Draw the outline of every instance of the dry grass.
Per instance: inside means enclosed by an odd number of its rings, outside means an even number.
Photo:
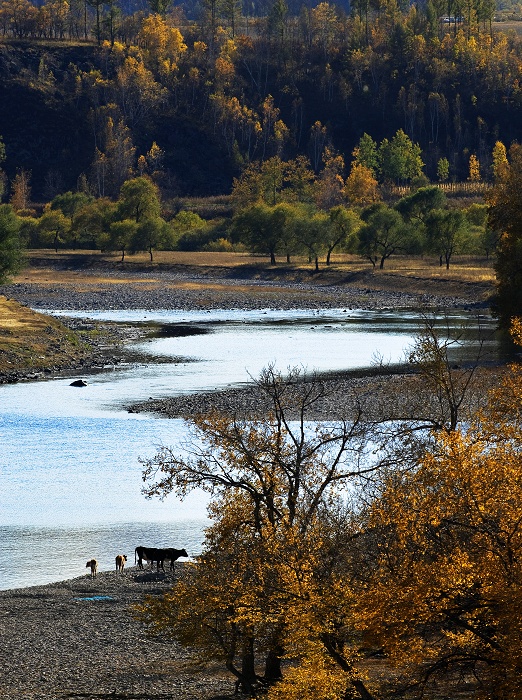
[[[113,283],[129,283],[127,272],[147,271],[147,275],[140,279],[133,273],[132,284],[154,284],[158,281],[151,277],[151,272],[167,270],[197,270],[200,274],[212,276],[213,271],[226,269],[232,275],[246,270],[252,278],[260,276],[291,280],[298,274],[312,275],[313,267],[305,257],[295,257],[290,265],[280,262],[274,267],[262,256],[254,256],[246,253],[157,251],[152,264],[147,253],[128,255],[122,265],[119,254],[102,254],[95,251],[67,251],[56,253],[52,251],[38,250],[29,253],[29,259],[34,263],[19,275],[16,281],[27,281],[41,284],[70,283],[91,285]],[[449,270],[439,266],[438,258],[393,257],[386,261],[384,270],[373,270],[368,262],[355,255],[342,254],[332,256],[331,265],[327,268],[324,262],[320,262],[320,274],[313,277],[321,281],[321,276],[327,274],[330,282],[357,273],[372,273],[377,281],[379,277],[394,275],[399,277],[422,278],[429,280],[452,281],[493,284],[495,277],[493,261],[478,257],[462,256],[455,257]],[[86,266],[90,270],[88,278],[82,273]],[[110,275],[103,272],[110,268]]]
[[[492,27],[495,32],[501,32],[505,33],[512,32],[516,33],[518,35],[522,35],[522,20],[507,20],[505,21],[493,22]]]
[[[13,301],[0,296],[0,373],[5,375],[22,369],[27,370],[40,371],[50,366],[67,366],[85,353],[79,342],[77,337],[66,328],[58,321],[46,315],[37,313]]]

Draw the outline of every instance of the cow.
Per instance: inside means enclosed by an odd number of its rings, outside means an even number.
[[[119,572],[124,573],[124,570],[125,564],[127,560],[127,556],[123,554],[119,554],[121,555],[117,555],[115,560],[116,564],[116,572]]]
[[[180,557],[187,557],[189,556],[184,548],[182,549],[168,548],[165,550],[166,554],[165,559],[170,560],[170,569],[174,569],[174,562]]]
[[[180,550],[172,548],[150,548],[141,546],[135,547],[135,564],[137,563],[139,569],[143,569],[143,560],[149,562],[152,570],[155,561],[157,564],[157,570],[162,569],[164,572],[164,563],[165,559],[170,560],[171,564],[171,568],[173,568],[173,563],[181,556],[188,556],[185,549]]]
[[[86,564],[86,568],[90,568],[91,574],[91,578],[96,578],[97,572],[98,563],[96,559],[90,559]]]

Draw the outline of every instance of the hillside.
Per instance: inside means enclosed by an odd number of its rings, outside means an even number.
[[[471,154],[479,159],[481,179],[491,180],[492,148],[499,138],[506,146],[521,139],[522,105],[517,82],[522,60],[521,39],[513,32],[495,31],[491,37],[478,24],[459,32],[441,27],[427,15],[373,16],[371,34],[362,30],[361,17],[344,15],[338,8],[324,4],[311,10],[306,22],[287,15],[277,30],[270,17],[240,20],[240,32],[232,39],[226,21],[213,37],[204,24],[183,22],[178,30],[174,16],[164,23],[137,17],[118,28],[115,45],[9,37],[0,42],[0,131],[6,150],[5,170],[10,182],[21,167],[31,172],[32,200],[42,202],[81,183],[96,195],[117,196],[122,182],[134,173],[146,172],[160,185],[164,198],[229,194],[233,180],[248,163],[277,156],[287,160],[302,155],[310,159],[314,173],[319,174],[332,154],[339,154],[338,168],[344,177],[348,174],[354,148],[366,132],[378,145],[402,130],[419,146],[426,176],[432,181],[439,179],[439,160],[446,159],[448,180],[467,181]],[[389,162],[383,178],[400,179]]]

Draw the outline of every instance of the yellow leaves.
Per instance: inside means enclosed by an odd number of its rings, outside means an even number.
[[[344,696],[346,690],[351,684],[349,675],[343,672],[332,664],[328,664],[322,655],[318,654],[304,660],[301,664],[291,667],[285,674],[284,679],[268,690],[267,700],[315,700],[337,700]]]
[[[168,61],[171,66],[175,66],[181,57],[187,50],[187,46],[179,29],[171,26],[159,14],[151,14],[143,20],[138,38],[140,46],[152,60],[158,64]]]
[[[344,192],[351,205],[358,206],[366,206],[380,200],[381,198],[377,181],[371,169],[360,163],[354,161],[349,176],[346,181],[344,187]],[[355,149],[353,156],[356,156],[357,149]]]

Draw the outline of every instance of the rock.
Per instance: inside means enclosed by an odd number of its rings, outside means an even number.
[[[76,380],[71,383],[70,382],[70,386],[79,387],[83,387],[87,386],[87,382],[86,382],[82,379],[78,379],[80,380]]]

